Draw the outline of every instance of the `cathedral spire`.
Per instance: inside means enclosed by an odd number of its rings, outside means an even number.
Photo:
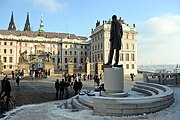
[[[29,16],[29,12],[27,12],[27,16],[26,21],[24,28],[24,31],[30,31],[31,30],[30,27]]]
[[[11,19],[9,25],[8,30],[16,30],[16,29],[13,16],[13,12],[12,11]]]
[[[44,32],[44,24],[43,19],[43,15],[41,15],[41,17],[40,26],[38,31],[40,32]]]

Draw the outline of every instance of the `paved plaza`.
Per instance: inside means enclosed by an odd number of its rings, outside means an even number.
[[[11,95],[13,98],[10,103],[10,108],[8,109],[1,107],[1,114],[5,111],[7,111],[16,107],[16,106],[20,106],[30,104],[44,103],[45,102],[54,101],[56,100],[55,95],[55,89],[54,84],[56,79],[62,79],[59,77],[53,77],[44,79],[24,80],[20,80],[20,86],[18,87],[15,80],[10,80],[12,89]],[[138,81],[142,81],[142,75],[137,75],[134,81],[131,81],[131,80],[130,76],[125,76],[125,83],[124,81],[125,86],[125,90],[129,90],[134,83],[134,82]],[[83,82],[83,89],[94,90],[96,86],[97,87],[93,80],[89,80],[85,81],[81,81]],[[69,97],[70,97],[74,96],[74,92],[72,88],[70,86],[69,89],[69,93],[70,93]],[[103,80],[101,80],[101,83],[103,83]],[[1,85],[0,88],[1,90]],[[64,99],[66,99],[65,97]]]

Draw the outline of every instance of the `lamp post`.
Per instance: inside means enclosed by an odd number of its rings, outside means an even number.
[[[62,66],[62,39],[57,41],[58,47],[58,67],[60,62]],[[59,62],[59,58],[61,52],[61,60]],[[62,67],[59,68],[62,69]]]

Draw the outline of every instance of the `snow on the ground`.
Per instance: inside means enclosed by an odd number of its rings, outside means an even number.
[[[172,106],[161,111],[156,113],[147,114],[135,116],[125,116],[121,117],[101,116],[94,116],[92,115],[93,111],[91,110],[85,110],[73,112],[72,111],[71,109],[61,109],[59,106],[66,102],[65,100],[61,101],[50,102],[41,104],[33,105],[27,105],[19,107],[6,113],[7,115],[6,117],[1,120],[180,120],[180,87],[170,87],[174,90],[175,96],[175,101]]]

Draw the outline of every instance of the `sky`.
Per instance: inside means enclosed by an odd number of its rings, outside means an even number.
[[[40,23],[41,15],[43,15],[44,23],[45,27],[45,31],[50,32],[72,33],[78,35],[89,37],[91,34],[91,29],[94,28],[97,20],[101,21],[105,20],[109,20],[113,14],[123,18],[128,25],[136,24],[137,32],[138,32],[137,39],[137,65],[150,64],[175,64],[180,63],[180,26],[180,0],[115,0],[112,1],[108,0],[0,0],[0,29],[7,30],[10,19],[11,13],[13,10],[16,29],[19,30],[23,30],[26,18],[27,12],[29,12],[30,17],[30,21],[31,27],[33,31],[37,31]]]

